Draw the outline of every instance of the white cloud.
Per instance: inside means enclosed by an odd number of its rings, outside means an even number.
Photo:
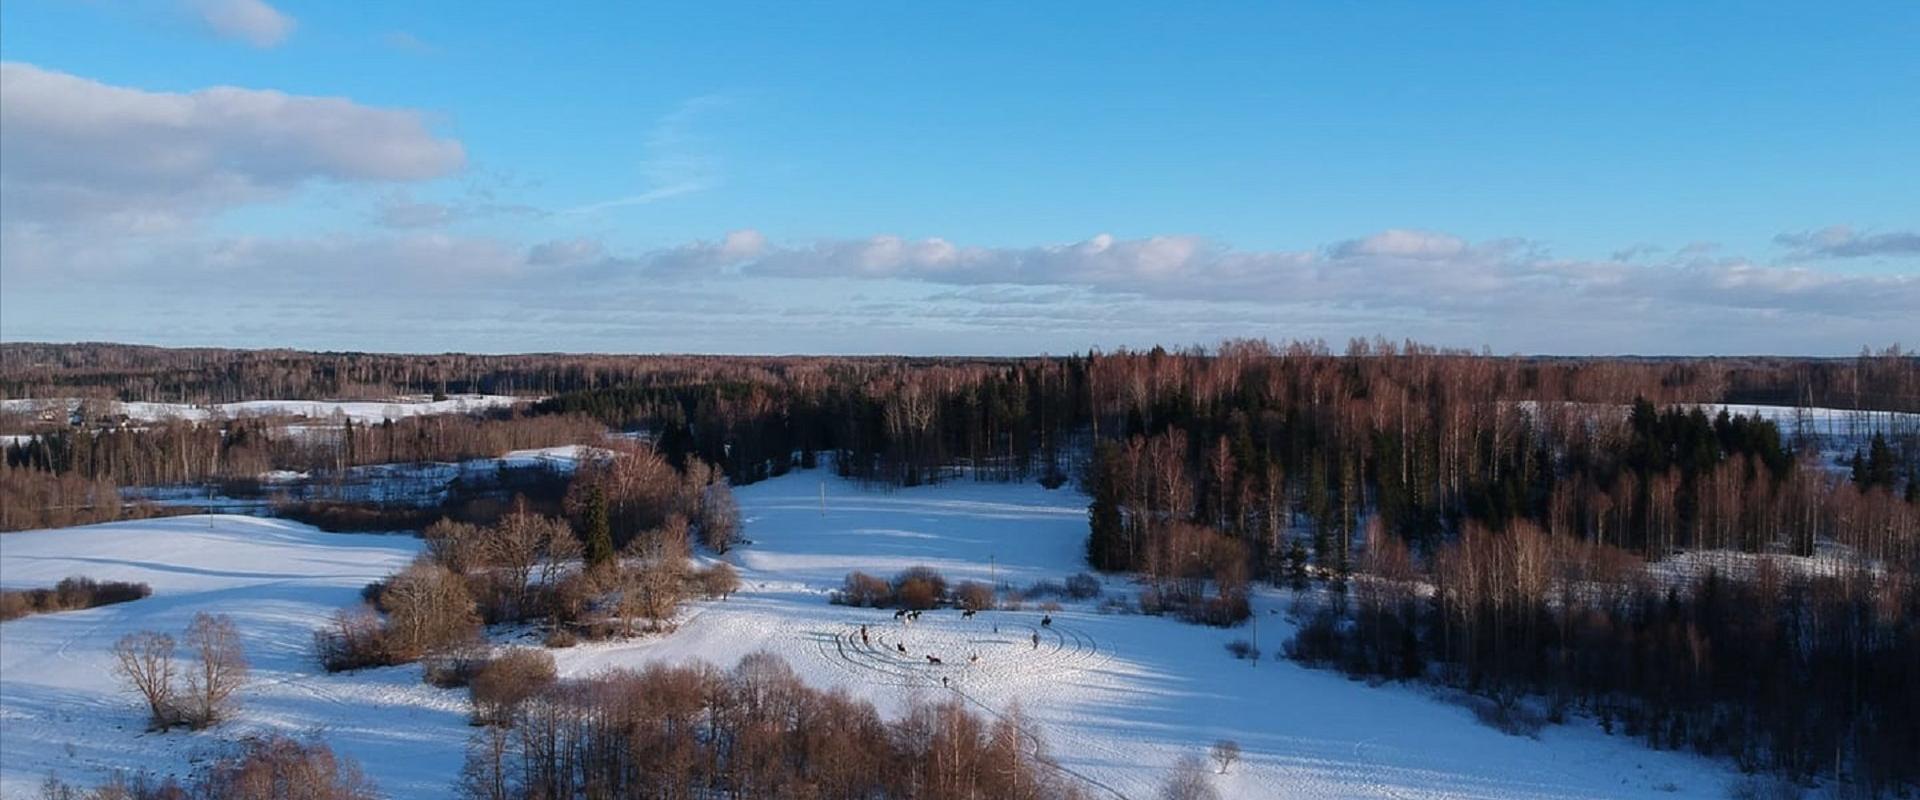
[[[115,86],[23,63],[0,62],[0,131],[0,187],[9,223],[108,223],[123,232],[175,228],[207,213],[282,196],[308,181],[365,182],[415,181],[448,175],[463,166],[466,154],[458,141],[433,135],[420,111],[368,107],[343,98],[301,96],[272,91],[216,87],[185,93],[153,92]]]
[[[1899,256],[1920,256],[1920,232],[1898,231],[1864,234],[1847,225],[1833,225],[1818,230],[1795,233],[1784,233],[1775,237],[1776,243],[1791,248],[1793,256],[1799,258],[1849,258]]]
[[[1423,231],[1399,229],[1389,229],[1367,237],[1337,243],[1329,249],[1332,254],[1341,258],[1364,257],[1395,257],[1421,259],[1438,259],[1458,256],[1467,249],[1466,242],[1454,236]]]
[[[1103,235],[1065,244],[1008,249],[890,236],[781,245],[750,229],[716,239],[623,253],[591,238],[550,241],[526,247],[500,239],[414,232],[395,235],[212,239],[187,234],[96,242],[20,237],[6,241],[7,334],[14,339],[107,337],[177,342],[182,306],[217,304],[224,327],[201,335],[201,342],[376,346],[381,349],[661,349],[759,351],[1028,352],[1117,345],[1205,343],[1232,336],[1410,336],[1443,344],[1529,352],[1720,352],[1839,353],[1920,335],[1910,310],[1920,306],[1920,276],[1852,274],[1724,260],[1635,263],[1551,259],[1509,242],[1465,243],[1452,258],[1338,254],[1337,244],[1301,251],[1239,251],[1196,237],[1117,238]],[[59,312],[85,296],[153,297],[173,305],[158,310],[124,309],[96,322]]]
[[[285,41],[298,24],[293,18],[261,0],[188,0],[189,7],[211,30],[221,36],[242,41],[259,48],[275,47]]]

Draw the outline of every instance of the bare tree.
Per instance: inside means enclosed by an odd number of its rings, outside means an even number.
[[[738,538],[740,528],[739,510],[728,483],[723,478],[707,486],[701,495],[700,534],[705,545],[717,553],[725,554]]]
[[[582,556],[582,546],[565,521],[526,512],[523,502],[521,507],[484,531],[481,549],[486,555],[486,563],[495,569],[494,578],[503,583],[507,608],[494,610],[507,618],[516,619],[534,615],[531,587],[534,582],[545,588],[553,585],[566,565]]]
[[[214,723],[224,716],[234,692],[245,683],[249,667],[238,632],[231,619],[225,615],[210,615],[203,612],[196,615],[185,635],[186,646],[198,660],[198,666],[187,675],[186,721],[195,728],[205,727]]]
[[[125,635],[117,641],[113,649],[116,659],[115,671],[132,690],[140,694],[150,708],[150,729],[161,730],[172,725],[176,717],[173,681],[175,669],[173,661],[175,642],[171,636],[151,631],[142,631]]]
[[[385,643],[390,657],[397,661],[409,661],[421,656],[470,639],[476,635],[479,622],[472,597],[461,578],[447,569],[427,559],[421,559],[390,579],[380,597],[380,606],[389,614]]]
[[[460,796],[472,800],[512,800],[511,735],[504,727],[488,726],[469,739],[466,758],[458,784]]]
[[[1241,757],[1241,749],[1238,743],[1230,739],[1220,739],[1213,744],[1210,753],[1214,761],[1219,764],[1219,774],[1225,774],[1232,763]]]
[[[1198,756],[1190,754],[1181,757],[1175,764],[1170,775],[1161,785],[1156,796],[1160,800],[1217,800],[1221,796],[1211,783],[1204,761]]]
[[[737,572],[726,562],[717,562],[697,572],[696,576],[701,586],[702,592],[708,599],[725,599],[739,588],[740,582]]]
[[[684,597],[686,570],[684,561],[654,558],[629,571],[625,578],[619,612],[628,626],[632,617],[639,616],[648,620],[649,629],[658,629],[661,623],[671,617]]]

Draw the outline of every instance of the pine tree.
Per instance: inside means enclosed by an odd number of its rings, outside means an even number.
[[[1105,570],[1125,569],[1131,566],[1126,561],[1122,527],[1124,523],[1117,494],[1124,484],[1116,473],[1117,447],[1111,443],[1100,443],[1088,468],[1087,482],[1092,499],[1089,506],[1088,562],[1096,569]]]
[[[608,510],[603,490],[597,485],[589,490],[582,514],[583,536],[585,543],[585,563],[590,568],[609,562],[614,558],[614,547],[611,537]]]
[[[1895,460],[1892,451],[1883,435],[1876,433],[1871,441],[1866,462],[1866,471],[1867,487],[1882,486],[1891,490],[1895,482]]]

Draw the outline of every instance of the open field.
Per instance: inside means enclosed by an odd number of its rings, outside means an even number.
[[[1717,796],[1731,772],[1697,756],[1654,751],[1581,721],[1544,730],[1537,739],[1509,736],[1477,723],[1469,710],[1419,689],[1368,685],[1270,658],[1255,665],[1228,657],[1223,645],[1252,632],[1191,626],[1166,618],[1101,613],[1096,602],[1065,605],[1046,626],[1038,609],[984,612],[969,620],[946,608],[906,625],[885,611],[829,605],[828,593],[853,568],[884,575],[912,565],[931,565],[952,580],[994,580],[1017,587],[1082,571],[1085,499],[1071,490],[972,482],[890,491],[869,490],[814,470],[739,489],[750,542],[727,556],[740,569],[744,589],[730,600],[692,604],[672,634],[556,651],[563,676],[660,661],[702,659],[726,665],[757,649],[776,651],[816,687],[839,687],[895,713],[911,699],[951,691],[987,714],[1021,709],[1065,769],[1105,796],[1146,797],[1174,759],[1224,737],[1240,741],[1247,754],[1217,784],[1230,797],[1563,798]],[[332,609],[357,602],[358,588],[407,562],[420,543],[408,536],[326,534],[283,521],[231,516],[198,516],[10,534],[0,544],[0,585],[47,585],[69,574],[152,583],[153,598],[104,608],[30,618],[0,627],[0,720],[5,720],[0,785],[8,797],[25,796],[49,772],[86,779],[116,767],[181,774],[210,739],[259,729],[319,733],[398,797],[447,797],[467,735],[464,692],[426,687],[416,665],[326,676],[308,655],[309,633]],[[117,690],[107,671],[113,640],[138,628],[177,632],[201,609],[234,615],[256,667],[239,720],[204,734],[144,734],[135,698]],[[1270,655],[1290,632],[1284,592],[1258,595],[1259,640]],[[1129,593],[1125,582],[1107,582],[1108,593]]]

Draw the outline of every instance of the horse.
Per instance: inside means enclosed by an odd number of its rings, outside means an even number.
[[[939,665],[943,663],[941,659],[930,654],[925,656],[930,664],[931,665]]]
[[[1043,627],[1051,627],[1052,619],[1050,615],[1048,615],[1043,617],[1042,623],[1041,623]]]
[[[900,609],[895,612],[894,619],[898,620],[903,619],[907,615],[907,611],[904,609]]]
[[[963,619],[971,618],[975,616],[977,610],[969,609],[964,611],[962,615]]]
[[[896,647],[899,653],[903,654],[907,653],[907,649],[905,648],[903,643],[896,643]]]

